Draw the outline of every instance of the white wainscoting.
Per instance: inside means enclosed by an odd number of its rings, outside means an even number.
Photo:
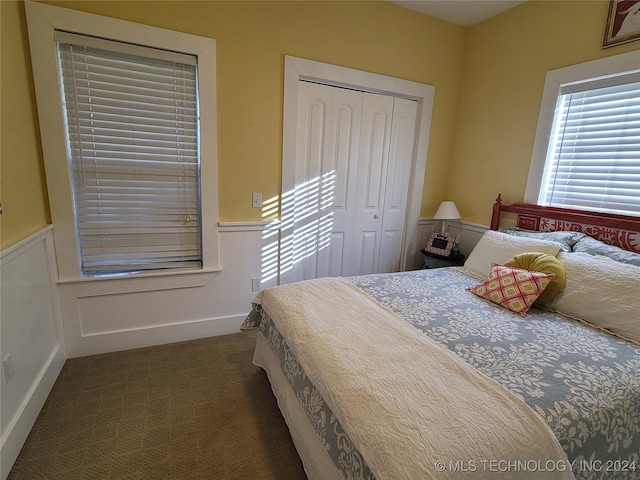
[[[59,283],[66,349],[68,357],[74,357],[238,332],[256,293],[251,290],[251,278],[261,278],[261,288],[277,285],[277,222],[228,222],[220,224],[220,256],[223,267],[221,271],[179,275],[159,275],[142,278],[136,277]],[[458,236],[462,252],[468,254],[487,227],[461,222],[449,221],[447,231]],[[419,223],[419,244],[424,244],[433,227],[440,228],[438,221],[422,218]],[[415,268],[420,268],[422,259],[418,252],[414,258]]]
[[[53,243],[52,226],[47,228],[1,252],[0,281],[1,306],[0,317],[0,358],[4,360],[10,355],[13,361],[14,376],[8,381],[3,368],[0,382],[1,420],[1,479],[6,478],[65,362],[66,356],[63,340],[60,307],[55,285],[57,274]]]
[[[159,275],[64,282],[58,284],[62,309],[66,349],[69,358],[239,332],[239,328],[250,308],[252,300],[257,292],[252,291],[251,278],[261,278],[261,288],[275,285],[275,278],[262,266],[267,264],[266,254],[272,250],[277,237],[271,234],[268,222],[220,223],[220,255],[223,270],[209,272]]]

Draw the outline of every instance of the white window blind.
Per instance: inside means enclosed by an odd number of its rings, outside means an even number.
[[[56,32],[68,134],[68,146],[76,221],[83,273],[129,272],[163,268],[198,267],[202,266],[201,237],[196,58],[192,56]]]
[[[539,200],[540,204],[545,205],[640,216],[640,80],[636,73],[609,79],[599,79],[588,83],[568,85],[561,90],[557,106]]]

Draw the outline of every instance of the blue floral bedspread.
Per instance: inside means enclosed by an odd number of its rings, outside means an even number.
[[[576,479],[640,479],[640,347],[549,311],[534,308],[524,318],[478,298],[465,289],[479,282],[452,267],[393,274],[372,275],[348,278],[359,288],[493,379],[518,395],[547,422],[566,452]],[[286,343],[264,311],[256,306],[242,327],[258,327],[268,339],[272,349],[279,357],[284,373],[337,467],[345,478],[374,478],[359,453],[354,449],[340,425],[297,363]],[[454,462],[465,459],[443,459]]]

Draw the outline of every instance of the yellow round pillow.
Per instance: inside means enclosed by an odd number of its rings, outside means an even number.
[[[509,267],[548,274],[554,274],[554,277],[539,297],[533,304],[533,306],[539,306],[547,304],[556,299],[563,289],[565,285],[565,273],[562,263],[554,256],[549,254],[536,252],[529,252],[518,254],[504,264]]]

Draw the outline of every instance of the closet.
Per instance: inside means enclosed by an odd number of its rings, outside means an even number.
[[[362,91],[300,80],[298,88],[295,148],[295,161],[283,163],[283,169],[294,169],[286,174],[293,179],[294,186],[283,186],[281,200],[280,283],[330,276],[347,276],[399,270],[406,218],[407,205],[416,131],[417,101],[396,96]]]

